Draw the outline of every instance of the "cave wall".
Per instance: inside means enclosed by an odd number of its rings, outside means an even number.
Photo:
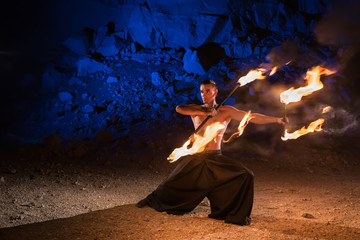
[[[65,141],[91,139],[107,134],[112,141],[127,138],[135,146],[147,145],[153,141],[154,133],[168,135],[173,128],[191,128],[190,120],[175,113],[176,105],[192,102],[199,103],[198,83],[208,78],[214,79],[225,93],[231,89],[237,79],[251,69],[265,62],[273,66],[287,62],[292,58],[292,63],[285,67],[269,80],[268,85],[249,86],[241,90],[241,94],[234,96],[226,103],[250,108],[245,102],[252,101],[252,108],[268,113],[281,114],[281,106],[273,90],[271,86],[293,84],[311,66],[326,62],[330,65],[336,61],[336,53],[342,46],[320,45],[314,35],[313,29],[329,9],[330,1],[319,0],[285,1],[213,1],[196,0],[188,1],[142,0],[132,1],[79,0],[26,3],[27,10],[8,19],[6,45],[8,52],[17,51],[19,55],[13,54],[2,56],[3,68],[9,81],[3,103],[7,117],[2,117],[2,145],[42,142],[45,137],[55,134]],[[327,79],[330,88],[321,97],[325,103],[330,101],[328,93],[334,94],[331,101],[343,104],[352,102],[353,97],[348,84],[340,84],[342,75]],[[129,139],[140,134],[144,138],[140,141]],[[355,121],[350,113],[350,120]],[[16,8],[15,3],[10,8]]]

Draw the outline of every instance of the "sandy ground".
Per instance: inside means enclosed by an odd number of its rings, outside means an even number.
[[[85,162],[74,163],[70,161],[30,162],[26,159],[2,161],[0,176],[0,239],[157,239],[360,239],[360,166],[347,167],[340,170],[328,169],[311,171],[277,169],[271,168],[271,164],[262,161],[244,163],[255,172],[255,200],[252,215],[253,223],[248,226],[238,226],[207,218],[210,210],[206,199],[191,213],[181,216],[176,216],[158,212],[148,207],[140,209],[133,205],[152,191],[168,174],[174,166],[164,162],[143,165],[130,161],[126,164],[116,164],[110,161],[89,164]]]

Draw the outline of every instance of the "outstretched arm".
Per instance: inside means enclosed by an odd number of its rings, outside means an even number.
[[[184,115],[188,115],[195,116],[195,115],[202,116],[213,116],[216,114],[216,110],[212,109],[210,111],[206,108],[203,107],[199,105],[194,104],[190,104],[188,105],[178,105],[176,108],[176,112],[177,112]]]
[[[257,124],[261,124],[276,123],[283,124],[283,125],[287,123],[287,120],[285,120],[282,118],[269,116],[257,113],[251,113],[250,118],[251,118],[250,122]],[[230,117],[235,120],[241,121],[245,115],[246,113],[245,111],[239,110],[233,107],[229,106],[224,106],[228,112]]]
[[[252,119],[249,121],[256,124],[263,124],[274,123],[278,123],[284,125],[288,122],[283,120],[285,119],[282,118],[269,116],[257,113],[252,113],[250,116]]]

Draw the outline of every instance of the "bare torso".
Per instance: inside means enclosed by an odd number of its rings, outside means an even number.
[[[226,107],[220,107],[216,115],[209,119],[206,123],[198,133],[199,135],[203,135],[205,130],[207,126],[211,125],[212,123],[219,122],[225,126],[219,133],[216,138],[215,138],[209,143],[207,145],[205,149],[208,150],[220,150],[221,148],[221,144],[224,133],[231,119],[228,113],[228,111],[226,111]],[[207,117],[208,116],[201,115],[193,115],[191,116],[194,126],[195,130]]]

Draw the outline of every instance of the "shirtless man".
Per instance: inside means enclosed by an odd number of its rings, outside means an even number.
[[[202,135],[207,126],[215,122],[220,122],[225,126],[214,140],[209,143],[206,147],[207,150],[220,150],[222,141],[223,135],[231,119],[241,121],[247,112],[239,110],[231,106],[223,106],[218,109],[218,111],[215,110],[216,104],[216,98],[218,91],[215,83],[211,80],[205,80],[200,86],[200,92],[204,105],[197,105],[193,104],[187,105],[180,105],[176,107],[176,111],[181,114],[186,115],[190,115],[192,119],[195,129],[209,116],[213,116],[202,128],[199,132],[200,135]],[[275,117],[268,116],[257,113],[252,113],[250,122],[257,124],[277,123],[281,124],[285,124],[283,118]]]
[[[220,122],[225,126],[214,140],[207,144],[205,151],[197,154],[185,156],[178,160],[176,167],[170,175],[159,185],[157,189],[135,205],[139,207],[149,206],[159,211],[165,211],[171,214],[182,214],[192,211],[205,197],[209,198],[211,211],[209,218],[226,220],[224,222],[242,225],[250,224],[251,220],[250,216],[253,203],[253,173],[241,164],[239,160],[230,158],[221,154],[221,142],[228,123],[233,119],[241,121],[246,112],[242,111],[230,106],[222,106],[216,111],[216,96],[218,92],[215,82],[211,80],[205,80],[200,87],[201,95],[204,105],[183,105],[177,106],[176,110],[178,113],[191,116],[195,128],[197,128],[208,115],[213,116],[198,133],[202,134],[207,125],[216,122]],[[281,124],[285,124],[282,118],[268,116],[256,113],[252,113],[250,122],[257,124],[277,123]]]

